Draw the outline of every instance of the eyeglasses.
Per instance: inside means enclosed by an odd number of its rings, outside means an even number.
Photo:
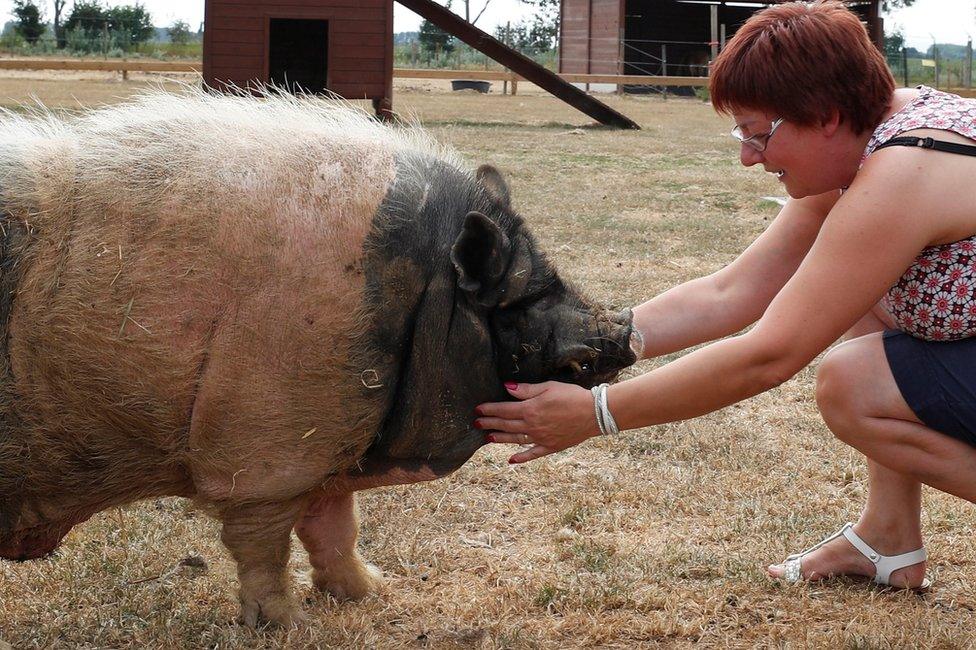
[[[769,140],[781,124],[785,121],[784,118],[777,118],[771,122],[770,131],[764,134],[757,134],[749,137],[745,137],[739,125],[735,125],[731,130],[730,134],[735,140],[752,148],[759,152],[765,152]]]

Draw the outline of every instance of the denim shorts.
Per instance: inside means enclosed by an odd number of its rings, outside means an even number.
[[[889,330],[883,333],[884,350],[896,383],[905,401],[918,418],[930,428],[976,447],[976,337],[946,342],[932,342],[915,338],[899,330]]]

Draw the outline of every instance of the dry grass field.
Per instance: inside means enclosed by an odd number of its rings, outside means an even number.
[[[291,648],[295,647],[405,648],[746,647],[950,648],[976,646],[976,561],[972,506],[926,489],[923,514],[934,587],[926,596],[882,591],[851,580],[788,587],[768,579],[762,567],[856,519],[865,497],[866,469],[860,457],[831,437],[813,404],[813,367],[776,390],[698,420],[632,431],[513,469],[503,448],[484,449],[455,474],[438,482],[361,492],[362,553],[385,572],[386,590],[359,603],[338,603],[311,588],[301,544],[294,543],[293,571],[311,623],[305,630],[252,631],[237,624],[234,566],[218,540],[218,525],[185,500],[163,499],[105,512],[75,529],[52,559],[24,564],[0,563],[0,647]],[[726,264],[769,223],[777,208],[760,197],[782,192],[771,176],[739,166],[726,121],[697,99],[612,98],[608,101],[645,127],[637,133],[588,127],[589,118],[537,92],[511,96],[451,94],[429,84],[400,83],[396,108],[419,117],[437,137],[459,149],[472,165],[491,161],[509,174],[516,204],[563,273],[597,298],[621,308]],[[45,104],[68,107],[115,101],[141,88],[142,80],[22,76],[0,78],[0,102],[10,106],[34,94]],[[645,371],[662,360],[639,365],[633,372]]]

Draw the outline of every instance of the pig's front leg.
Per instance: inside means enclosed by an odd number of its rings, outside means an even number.
[[[310,562],[313,568],[312,579],[317,588],[330,593],[338,599],[358,599],[378,590],[382,583],[381,572],[375,567],[365,563],[356,548],[359,525],[354,493],[333,495],[320,494],[312,499],[295,528],[297,534],[309,554]]]
[[[225,509],[219,514],[223,524],[221,539],[237,562],[243,623],[254,628],[262,621],[287,627],[301,622],[303,617],[294,605],[290,582],[287,577],[287,567],[290,551],[290,533],[301,511],[303,499],[285,503],[243,505]]]

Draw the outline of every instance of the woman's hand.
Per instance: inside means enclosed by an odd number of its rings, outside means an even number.
[[[518,402],[483,403],[474,410],[479,417],[474,424],[476,428],[493,431],[487,436],[488,442],[500,443],[531,444],[531,448],[516,454],[509,459],[509,463],[523,463],[574,446],[599,433],[595,414],[593,397],[590,391],[576,385],[550,381],[538,384],[524,384],[506,383],[505,387]]]

